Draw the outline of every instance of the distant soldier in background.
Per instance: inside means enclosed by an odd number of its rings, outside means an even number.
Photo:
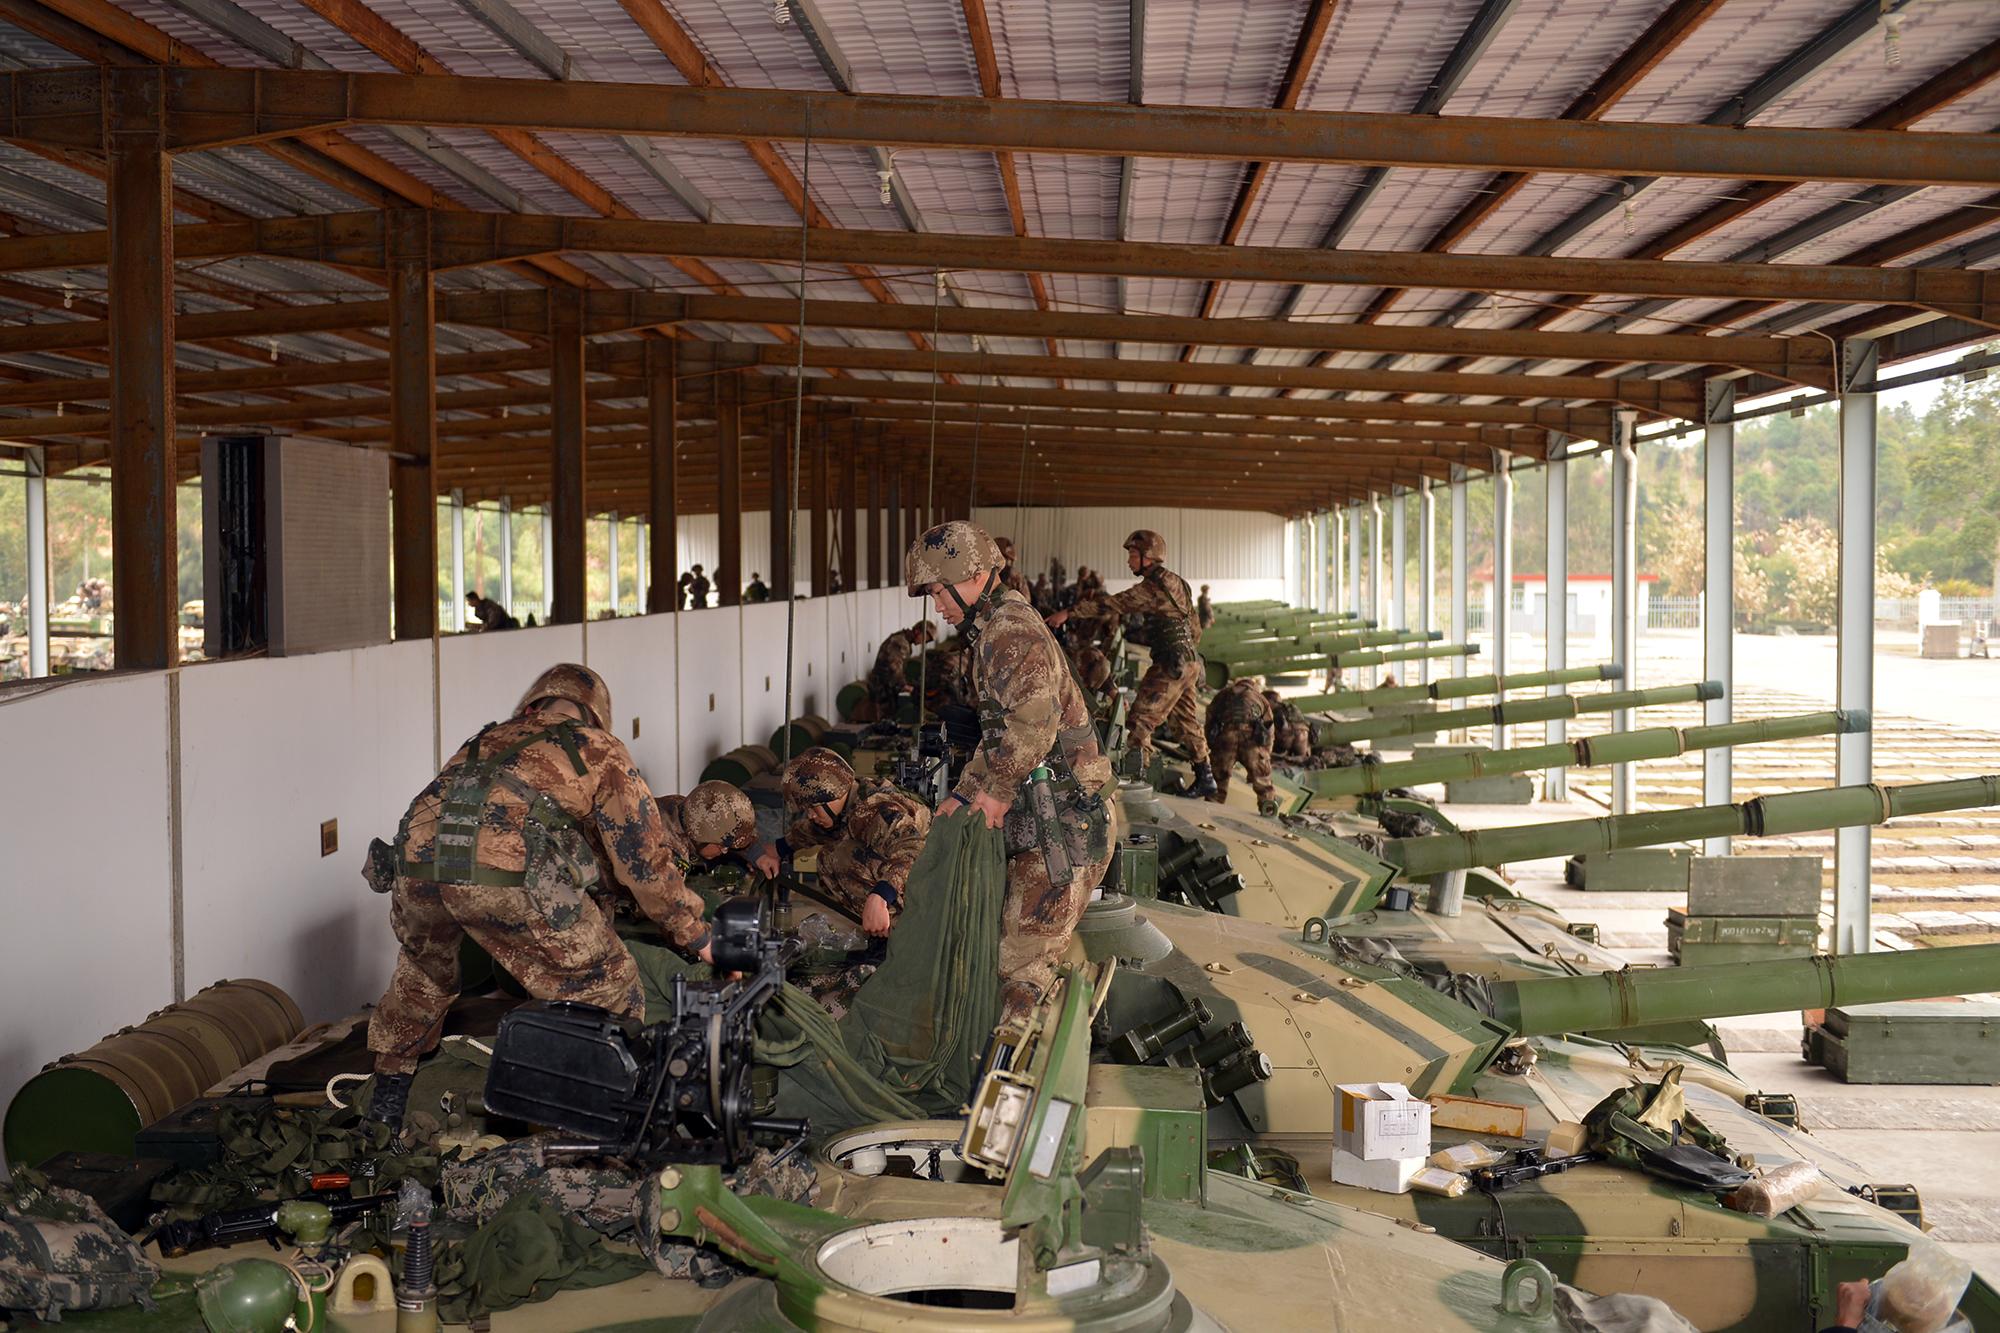
[[[767,878],[777,878],[783,860],[802,848],[821,847],[816,870],[818,891],[857,917],[865,933],[886,936],[900,914],[911,871],[928,835],[932,811],[903,791],[873,784],[863,787],[853,769],[835,750],[815,745],[792,759],[783,772],[783,791],[790,824],[786,834],[759,852],[754,865]]]
[[[753,571],[751,577],[744,594],[746,602],[755,604],[767,602],[770,598],[770,589],[761,579],[760,573]]]
[[[692,566],[692,576],[689,587],[692,608],[703,609],[707,607],[711,584],[701,564],[697,563]]]
[[[1011,538],[999,537],[995,539],[1005,563],[1000,576],[1002,587],[1021,593],[1025,597],[1030,597],[1030,588],[1025,578],[1016,565],[1015,547]]]
[[[479,592],[469,591],[464,596],[477,621],[477,630],[483,631],[515,629],[519,627],[518,621],[495,600]]]
[[[677,609],[692,609],[692,591],[693,573],[684,570],[679,575],[676,583],[677,599]]]
[[[931,642],[935,637],[934,626],[924,619],[907,630],[896,631],[887,636],[879,647],[877,657],[868,679],[869,694],[876,706],[878,721],[894,722],[900,697],[913,689],[907,677],[907,664],[916,645]]]
[[[1211,599],[1209,585],[1200,585],[1199,596],[1197,600],[1197,615],[1200,628],[1204,633],[1213,626],[1216,618]]]
[[[1273,815],[1277,809],[1276,790],[1270,777],[1274,719],[1272,706],[1255,677],[1239,677],[1215,695],[1207,709],[1206,734],[1214,761],[1214,791],[1209,799],[1220,803],[1226,796],[1233,763],[1241,761],[1257,797],[1260,812]]]
[[[1167,545],[1161,533],[1136,529],[1125,541],[1130,569],[1141,581],[1120,593],[1081,596],[1072,611],[1059,611],[1048,619],[1051,626],[1060,626],[1072,615],[1139,615],[1142,625],[1133,637],[1151,650],[1152,662],[1138,687],[1128,715],[1128,739],[1142,767],[1151,760],[1153,731],[1170,717],[1193,761],[1195,782],[1189,794],[1204,797],[1217,791],[1197,697],[1204,670],[1196,646],[1200,635],[1193,598],[1186,581],[1163,565]]]
[[[1052,591],[1059,596],[1065,586],[1067,578],[1067,570],[1058,557],[1052,555],[1049,562],[1049,573]]]
[[[1284,699],[1273,690],[1267,689],[1262,693],[1273,710],[1274,721],[1273,758],[1277,762],[1308,763],[1312,755],[1310,724],[1297,705]]]
[[[372,887],[391,896],[391,924],[401,947],[392,978],[369,1024],[368,1039],[378,1077],[368,1116],[399,1129],[419,1057],[436,1046],[446,1011],[460,991],[459,948],[468,934],[535,998],[574,1000],[637,1018],[644,1004],[636,966],[598,896],[614,881],[626,889],[676,950],[710,962],[702,900],[683,877],[699,856],[720,852],[722,824],[755,826],[747,797],[722,783],[702,784],[688,798],[657,802],[612,726],[609,687],[588,667],[566,663],[546,670],[528,689],[513,717],[488,725],[460,749],[405,813],[393,844],[373,841],[364,874]]]

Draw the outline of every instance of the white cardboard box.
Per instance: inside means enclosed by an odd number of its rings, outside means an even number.
[[[1401,1084],[1382,1082],[1337,1085],[1336,1090],[1334,1146],[1364,1160],[1391,1159],[1420,1161],[1431,1154],[1430,1104],[1415,1097]]]
[[[1332,1162],[1332,1179],[1336,1183],[1358,1186],[1382,1192],[1397,1194],[1409,1193],[1413,1177],[1426,1166],[1422,1159],[1362,1159],[1342,1149],[1335,1148]]]

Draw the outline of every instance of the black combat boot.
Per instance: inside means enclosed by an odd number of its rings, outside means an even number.
[[[363,1118],[381,1123],[390,1129],[393,1135],[401,1132],[413,1081],[413,1074],[377,1074],[373,1092]]]
[[[1186,794],[1191,797],[1209,799],[1217,798],[1218,787],[1211,765],[1207,763],[1197,763],[1193,765],[1194,782]]]

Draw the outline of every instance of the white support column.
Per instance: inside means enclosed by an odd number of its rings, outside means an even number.
[[[451,604],[450,625],[455,632],[463,632],[466,627],[466,602],[464,508],[462,492],[455,489],[451,492],[449,504],[451,556]]]
[[[1637,689],[1637,498],[1638,464],[1632,437],[1632,417],[1625,412],[1614,413],[1612,464],[1612,629],[1613,659],[1623,667],[1622,689]],[[1631,777],[1629,763],[1612,765],[1612,814],[1625,814],[1631,811]],[[1613,732],[1629,731],[1631,723],[1630,709],[1613,712],[1611,722]]]
[[[47,533],[47,498],[46,461],[42,448],[28,448],[25,453],[26,548],[29,672],[30,677],[46,677],[49,673],[49,644],[48,617],[51,593]]]
[[[553,569],[553,526],[551,510],[545,501],[541,509],[539,517],[542,576],[542,592],[540,610],[540,623],[547,624],[554,580]]]
[[[1363,571],[1361,508],[1357,502],[1349,506],[1347,515],[1348,591],[1349,608],[1355,615],[1365,615],[1365,607],[1362,577]]]
[[[1392,566],[1390,577],[1391,620],[1393,628],[1403,630],[1409,628],[1408,615],[1407,545],[1406,523],[1407,496],[1399,490],[1391,490],[1391,556]]]
[[[614,511],[606,515],[609,580],[609,608],[613,618],[617,616],[621,598],[620,542],[619,538],[620,516]]]
[[[1348,598],[1346,590],[1347,568],[1345,557],[1346,538],[1345,515],[1336,509],[1328,511],[1329,599],[1327,609],[1334,610],[1348,604]]]
[[[1509,471],[1510,457],[1504,452],[1496,451],[1493,477],[1495,545],[1490,625],[1492,653],[1488,669],[1496,676],[1507,674],[1513,563],[1513,482]],[[1495,726],[1492,740],[1493,747],[1499,749],[1508,746],[1507,727]]]
[[[1563,670],[1567,664],[1568,570],[1567,515],[1568,501],[1568,469],[1566,440],[1551,434],[1545,467],[1547,539],[1545,625],[1545,664],[1548,671]],[[1567,799],[1567,772],[1565,768],[1549,769],[1544,778],[1544,799],[1558,801]],[[1566,740],[1566,719],[1556,718],[1545,723],[1545,743],[1558,745]],[[1567,685],[1552,684],[1544,688],[1549,698],[1567,693]]]
[[[1467,627],[1469,616],[1468,545],[1468,484],[1464,470],[1454,465],[1449,490],[1451,525],[1450,577],[1451,581],[1451,640],[1464,643],[1469,637]],[[1451,658],[1453,677],[1464,677],[1467,673],[1466,659],[1460,656]]]
[[[1416,628],[1427,633],[1435,630],[1434,584],[1435,580],[1436,500],[1431,479],[1427,477],[1420,482],[1419,500],[1418,623]],[[1421,683],[1429,684],[1434,661],[1427,658],[1419,661],[1419,679]]]
[[[649,607],[650,564],[649,559],[650,524],[644,517],[635,519],[635,588],[637,613],[644,614]]]
[[[1371,494],[1368,509],[1369,514],[1368,617],[1381,627],[1388,624],[1385,590],[1386,565],[1384,555],[1384,516],[1380,496]],[[1361,679],[1369,686],[1378,685],[1386,673],[1383,667],[1366,668]]]
[[[513,517],[510,499],[503,496],[499,502],[499,540],[500,588],[497,600],[512,615],[514,602],[513,577]]]
[[[1338,525],[1336,513],[1328,507],[1317,514],[1318,534],[1317,574],[1321,595],[1315,609],[1325,612],[1337,606],[1339,554],[1337,549]]]
[[[1705,678],[1722,683],[1722,697],[1704,702],[1704,722],[1710,726],[1730,723],[1733,709],[1734,469],[1736,383],[1732,380],[1715,380],[1705,384],[1704,503],[1705,564],[1703,610]],[[1726,804],[1732,800],[1732,748],[1718,747],[1703,752],[1703,804]],[[1724,836],[1705,839],[1703,851],[1710,856],[1729,855],[1732,839]]]
[[[1836,707],[1843,710],[1873,710],[1875,527],[1877,448],[1876,393],[1878,350],[1872,339],[1843,342],[1840,359],[1839,527]],[[1871,893],[1872,830],[1867,824],[1836,831],[1833,946],[1835,953],[1864,953],[1872,950]],[[1836,782],[1842,786],[1872,782],[1872,731],[1836,737]]]

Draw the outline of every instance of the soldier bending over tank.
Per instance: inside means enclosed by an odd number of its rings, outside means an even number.
[[[819,890],[858,918],[866,934],[887,936],[900,913],[908,879],[928,834],[932,813],[921,803],[899,790],[873,785],[864,791],[852,767],[834,750],[816,745],[802,752],[787,765],[782,779],[786,808],[792,819],[788,832],[758,854],[755,867],[768,878],[777,878],[781,860],[802,847],[821,847],[816,873]]]
[[[1233,764],[1240,760],[1254,789],[1261,813],[1274,814],[1277,809],[1276,790],[1271,780],[1271,750],[1273,735],[1273,709],[1254,677],[1239,677],[1217,693],[1208,706],[1205,731],[1214,758],[1215,794],[1208,799],[1219,802],[1226,797]]]

